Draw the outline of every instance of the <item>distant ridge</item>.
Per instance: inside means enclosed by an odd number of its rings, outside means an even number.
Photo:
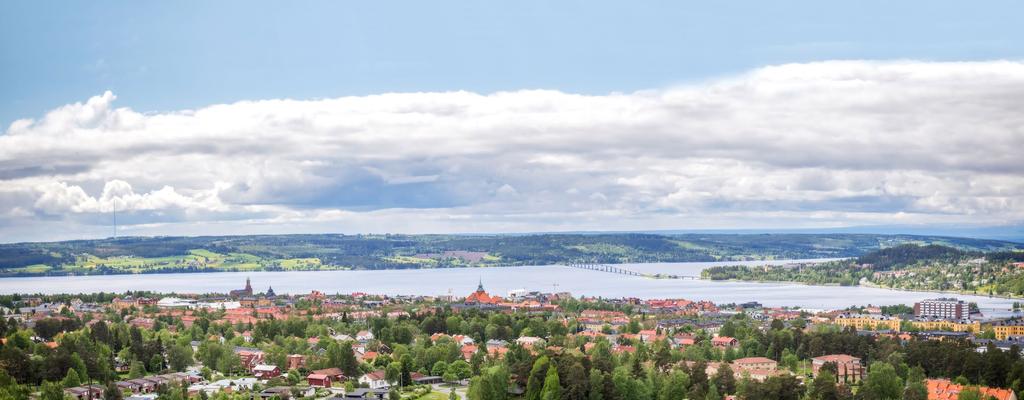
[[[126,237],[41,243],[0,244],[0,276],[13,276],[185,272],[286,270],[442,268],[447,267],[537,265],[573,263],[620,263],[722,261],[856,257],[871,251],[903,244],[938,244],[968,251],[1000,251],[1024,249],[1024,244],[1007,241],[944,236],[835,233],[766,233],[746,234],[724,233],[557,233],[553,234],[469,235],[368,235],[312,234],[179,237]]]

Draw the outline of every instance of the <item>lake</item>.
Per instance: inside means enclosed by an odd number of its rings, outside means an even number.
[[[255,291],[261,292],[272,286],[277,293],[305,293],[316,290],[329,294],[358,292],[393,295],[439,295],[451,293],[457,296],[464,296],[475,290],[480,280],[490,293],[504,296],[509,290],[567,291],[576,296],[659,298],[683,298],[724,303],[757,301],[767,306],[799,306],[815,309],[833,309],[856,305],[875,305],[910,304],[920,300],[950,295],[859,287],[816,286],[784,283],[729,282],[682,279],[656,279],[623,275],[551,265],[518,267],[359,271],[315,271],[199,273],[4,278],[0,280],[0,293],[68,293],[123,292],[129,290],[188,293],[224,292],[243,287],[247,277],[251,278]],[[734,265],[738,262],[721,263],[678,263],[622,264],[617,267],[648,273],[655,272],[696,276],[704,268],[714,265]],[[1005,314],[1011,307],[1013,300],[980,296],[961,296],[956,297],[977,303],[988,315]],[[781,260],[771,263],[789,263],[797,260]]]

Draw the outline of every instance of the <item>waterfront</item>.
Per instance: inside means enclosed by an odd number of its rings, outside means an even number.
[[[655,279],[584,270],[560,266],[527,266],[527,267],[395,270],[248,272],[75,276],[8,278],[0,279],[0,293],[66,293],[123,292],[129,290],[188,293],[226,292],[241,287],[247,277],[251,278],[256,291],[264,291],[271,285],[277,293],[307,293],[315,289],[328,294],[360,292],[393,295],[441,295],[450,293],[457,297],[464,296],[476,288],[479,280],[491,294],[504,295],[511,290],[522,289],[549,292],[569,292],[576,296],[663,298],[684,298],[722,303],[757,301],[767,306],[799,306],[815,309],[832,309],[855,305],[911,304],[922,299],[947,296],[939,293],[902,291],[865,287],[815,286],[789,283],[719,282],[700,280]],[[646,272],[678,271],[685,276],[696,274],[709,263],[664,263],[660,264],[622,264],[623,268]],[[957,297],[976,303],[989,314],[1003,314],[1011,308],[1013,301],[1009,299],[962,295]]]

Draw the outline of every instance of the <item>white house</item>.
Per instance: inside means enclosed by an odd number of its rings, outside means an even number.
[[[372,332],[364,330],[357,333],[356,338],[357,341],[365,343],[374,339],[374,336]]]
[[[358,380],[360,384],[365,384],[371,389],[385,389],[389,387],[390,383],[386,381],[385,376],[385,370],[378,370],[362,375]]]

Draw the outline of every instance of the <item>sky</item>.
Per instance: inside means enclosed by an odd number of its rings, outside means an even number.
[[[1015,17],[1024,13],[1020,2],[888,1],[674,2],[526,1],[510,2],[190,2],[0,2],[0,242],[93,238],[112,236],[115,209],[119,235],[180,235],[335,232],[346,233],[480,233],[600,230],[804,229],[867,226],[999,227],[1024,225],[1024,112],[1024,28]]]

